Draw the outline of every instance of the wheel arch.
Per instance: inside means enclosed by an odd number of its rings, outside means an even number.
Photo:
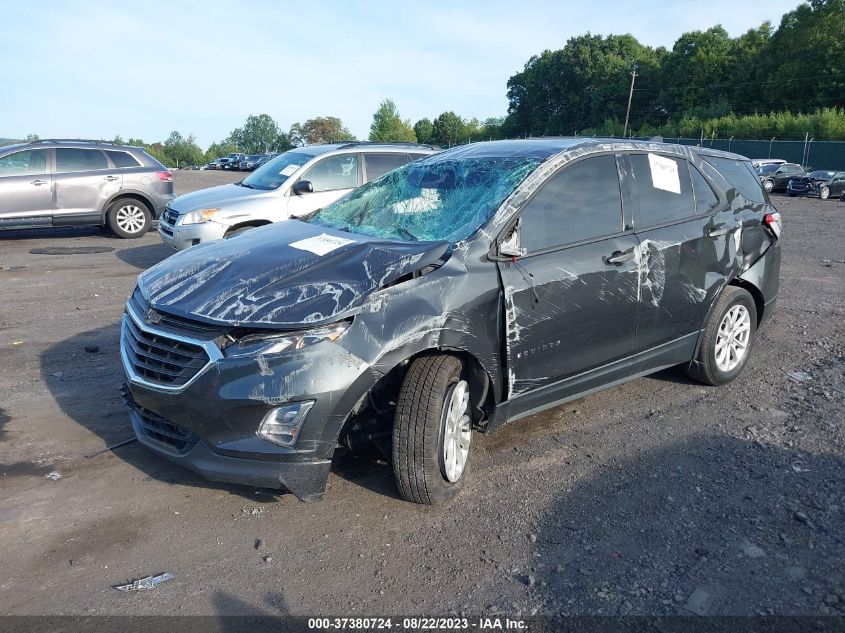
[[[230,233],[242,228],[255,228],[274,223],[269,220],[263,219],[256,219],[252,220],[249,220],[234,224],[228,227],[224,235],[230,234]]]
[[[104,226],[107,222],[107,216],[110,209],[115,202],[122,199],[132,199],[143,203],[148,208],[153,220],[157,219],[155,206],[150,198],[144,194],[140,192],[132,190],[120,190],[109,198],[105,203],[101,211],[101,219]]]

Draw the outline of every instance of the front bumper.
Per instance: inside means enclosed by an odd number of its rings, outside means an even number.
[[[303,500],[319,500],[324,490],[331,460],[342,425],[380,375],[359,358],[335,343],[323,342],[287,355],[227,358],[220,354],[211,355],[195,376],[176,389],[155,385],[134,370],[128,324],[124,322],[121,335],[121,355],[128,382],[124,393],[135,432],[140,442],[155,452],[212,480],[286,490]],[[284,447],[265,440],[257,435],[258,428],[267,414],[277,407],[303,400],[314,401],[293,447]],[[154,337],[156,346],[174,335],[170,329],[147,324],[140,316],[130,317],[131,307],[123,319],[131,319],[137,328]]]
[[[307,461],[283,461],[259,459],[217,453],[195,434],[166,420],[136,404],[128,388],[123,388],[124,398],[129,408],[130,420],[138,441],[146,447],[161,456],[212,481],[289,491],[302,501],[320,501],[323,495],[331,463],[331,459],[315,459]]]
[[[159,235],[164,243],[178,250],[183,250],[200,243],[222,239],[228,227],[211,221],[200,224],[183,225],[168,223],[163,215],[158,228]]]

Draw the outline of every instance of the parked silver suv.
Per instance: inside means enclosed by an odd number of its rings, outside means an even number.
[[[376,143],[356,141],[336,144],[314,145],[292,149],[270,160],[239,182],[196,191],[180,196],[167,206],[159,224],[159,232],[164,242],[180,251],[198,244],[229,237],[255,227],[309,214],[334,202],[356,188],[412,161],[437,152],[436,147],[411,143]]]
[[[33,142],[0,147],[0,229],[86,225],[107,225],[120,238],[138,238],[145,234],[174,196],[171,172],[142,149],[98,141],[41,140]]]

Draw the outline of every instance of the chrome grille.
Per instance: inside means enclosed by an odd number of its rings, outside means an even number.
[[[154,384],[173,387],[183,386],[203,369],[210,359],[202,346],[176,340],[161,334],[142,330],[127,313],[123,320],[122,345],[125,357],[137,375]]]

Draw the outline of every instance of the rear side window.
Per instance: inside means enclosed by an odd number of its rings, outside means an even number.
[[[635,210],[635,225],[638,229],[686,220],[696,217],[696,210],[687,160],[653,154],[634,154],[629,156],[634,177],[632,183],[632,192],[637,202]]]
[[[689,167],[691,177],[697,212],[699,216],[706,216],[718,206],[719,200],[707,181],[698,169],[691,164]]]
[[[365,154],[366,173],[368,181],[374,180],[380,177],[386,173],[402,166],[408,162],[408,158],[407,154],[401,153],[386,153],[382,154]]]
[[[311,181],[314,192],[348,189],[358,187],[358,159],[356,154],[343,154],[329,157],[321,160],[312,167],[301,179]]]
[[[743,196],[750,201],[761,203],[765,201],[762,186],[750,163],[731,159],[707,156],[703,159],[711,165]]]
[[[529,253],[569,243],[583,241],[617,233],[622,230],[621,196],[615,157],[609,155],[585,159],[568,166],[551,177],[527,203],[521,215],[520,243]]]
[[[107,169],[108,165],[104,154],[98,150],[93,150],[70,148],[56,148],[56,172],[69,172],[95,170]]]
[[[120,168],[137,167],[141,165],[132,155],[126,152],[118,151],[106,151],[115,167]]]
[[[47,170],[46,162],[47,156],[46,150],[25,150],[0,157],[0,177],[6,176],[27,175],[45,174]]]

